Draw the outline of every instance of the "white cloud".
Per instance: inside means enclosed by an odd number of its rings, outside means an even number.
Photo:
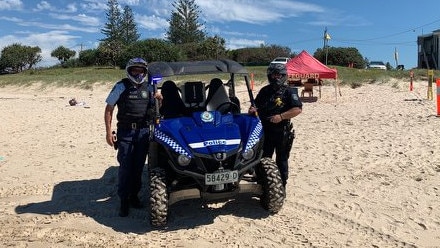
[[[217,27],[210,27],[209,30],[209,32],[215,34],[219,34],[220,36],[224,35],[227,36],[240,36],[253,37],[262,39],[263,38],[267,38],[268,36],[267,34],[261,33],[242,32],[234,31],[227,31],[221,28]]]
[[[136,15],[135,14],[135,18],[136,22],[140,28],[144,28],[148,30],[153,30],[164,29],[168,28],[169,24],[167,20],[163,18],[153,15],[154,16]]]
[[[21,9],[23,5],[22,1],[20,0],[0,0],[0,10],[14,10]]]
[[[0,46],[1,50],[5,47],[11,45],[15,43],[19,43],[17,42],[18,38],[13,35],[8,35],[0,37]]]
[[[91,26],[100,26],[101,24],[100,19],[96,17],[89,16],[84,14],[80,14],[76,16],[75,16],[74,20],[78,21],[86,25]]]
[[[38,6],[32,10],[39,12],[50,11],[62,13],[73,13],[77,11],[77,8],[75,3],[70,3],[66,6],[61,8],[59,7],[52,6],[49,2],[46,1],[42,1],[36,5]]]
[[[73,13],[77,11],[77,8],[75,3],[71,3],[67,5],[66,8],[66,12],[71,13]]]
[[[368,26],[372,24],[371,22],[362,17],[348,14],[340,13],[339,11],[335,10],[333,11],[329,11],[325,16],[321,15],[317,16],[315,20],[308,22],[309,25],[325,27],[326,25],[327,27],[334,26],[348,26],[357,27]]]
[[[140,4],[140,0],[119,0],[119,4],[122,5],[138,5]]]
[[[201,9],[208,23],[209,22],[227,22],[236,21],[253,24],[266,23],[276,21],[282,21],[283,18],[295,17],[305,13],[320,13],[325,12],[323,8],[317,5],[295,1],[279,0],[260,1],[258,0],[234,0],[212,1],[204,1],[200,0],[196,3]]]
[[[49,15],[56,19],[63,20],[70,20],[82,23],[83,24],[89,26],[100,26],[101,24],[99,18],[92,16],[88,16],[85,14],[72,15],[58,14],[53,14]]]
[[[16,24],[21,26],[33,28],[40,28],[56,30],[71,31],[78,31],[82,32],[91,33],[99,32],[99,28],[97,27],[83,27],[75,26],[68,24],[53,24],[37,22],[17,21]],[[18,20],[20,19],[16,19],[14,20]]]
[[[0,16],[0,20],[3,20],[13,22],[18,22],[22,21],[21,19],[14,17],[10,17]]]
[[[37,8],[36,9],[37,11],[52,10],[52,6],[46,1],[41,1],[41,2],[37,4]]]
[[[90,11],[98,11],[100,12],[107,9],[106,1],[92,0],[85,0],[83,4],[82,2],[80,5],[82,9]]]
[[[226,40],[226,45],[227,49],[231,49],[231,50],[240,48],[249,47],[258,47],[265,44],[265,41],[263,40],[256,40],[244,39],[233,38]]]

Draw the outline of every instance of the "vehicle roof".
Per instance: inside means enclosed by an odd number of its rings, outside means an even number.
[[[232,60],[225,59],[223,60],[216,60],[194,61],[167,62],[153,62],[148,65],[149,74],[154,77],[157,76],[165,77],[177,75],[205,74],[222,73],[248,74],[247,69],[237,62]]]
[[[287,57],[277,57],[273,60],[271,61],[274,62],[286,62],[291,59]]]

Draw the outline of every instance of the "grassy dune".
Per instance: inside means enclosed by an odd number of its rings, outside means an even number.
[[[0,87],[11,86],[28,86],[39,82],[43,87],[73,87],[87,89],[91,89],[95,85],[112,84],[121,78],[125,76],[125,71],[121,69],[117,69],[108,67],[84,67],[82,68],[56,68],[32,70],[25,71],[17,74],[0,75]],[[366,83],[377,83],[386,82],[393,78],[405,80],[409,80],[410,74],[410,70],[397,71],[393,70],[386,71],[376,70],[356,69],[344,67],[335,67],[329,66],[338,70],[338,78],[341,85],[348,85],[352,87],[358,87]],[[249,73],[253,75],[254,82],[258,84],[266,82],[266,66],[247,66]],[[427,69],[414,69],[414,80],[428,80]],[[434,78],[440,77],[440,70],[434,71]],[[172,80],[185,80],[185,77],[176,77]]]

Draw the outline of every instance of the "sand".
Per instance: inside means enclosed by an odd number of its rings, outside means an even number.
[[[437,115],[435,86],[433,100],[427,100],[427,82],[415,82],[413,91],[409,91],[409,82],[392,80],[385,83],[365,84],[360,88],[341,87],[341,95],[336,96],[333,86],[324,86],[318,102],[304,102],[303,113],[294,119],[296,137],[290,158],[290,177],[287,187],[287,197],[281,212],[270,216],[260,206],[257,200],[242,196],[232,201],[204,206],[197,200],[180,202],[170,207],[170,222],[166,229],[156,230],[149,225],[147,208],[131,211],[127,218],[119,218],[117,209],[119,201],[116,194],[117,170],[116,151],[106,144],[103,114],[105,105],[104,101],[113,83],[97,86],[92,91],[70,88],[10,87],[0,88],[0,115],[2,119],[0,138],[0,247],[27,247],[297,247],[440,247],[440,119]],[[69,106],[68,101],[74,97],[84,105]],[[147,205],[147,193],[143,191],[142,200]],[[240,94],[247,94],[243,88],[238,88]],[[247,109],[249,102],[243,102],[243,108]]]

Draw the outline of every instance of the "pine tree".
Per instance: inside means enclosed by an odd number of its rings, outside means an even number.
[[[202,42],[205,38],[205,33],[203,29],[204,25],[198,22],[199,17],[200,13],[198,5],[195,4],[195,0],[176,0],[172,5],[175,9],[172,13],[171,17],[169,21],[170,26],[167,32],[166,36],[169,41],[174,44],[183,44],[195,42],[196,43]]]
[[[122,20],[121,15],[119,8],[119,4],[118,4],[117,0],[108,0],[107,7],[108,5],[108,11],[106,14],[107,18],[107,22],[105,24],[103,29],[101,29],[101,33],[103,33],[106,37],[100,41],[102,41],[108,43],[112,43],[115,41],[120,41],[121,39],[121,28],[120,30]]]
[[[108,11],[106,14],[108,19],[101,31],[106,37],[103,39],[98,48],[102,57],[109,63],[116,66],[117,62],[120,58],[123,53],[124,49],[134,42],[138,40],[140,36],[137,31],[136,22],[135,24],[133,12],[130,7],[126,6],[125,5],[122,15],[117,0],[108,0],[107,7],[108,5]]]
[[[138,32],[137,31],[137,27],[134,18],[132,10],[129,6],[125,6],[123,10],[123,12],[120,30],[121,30],[121,36],[123,44],[127,46],[138,40],[140,36]]]

